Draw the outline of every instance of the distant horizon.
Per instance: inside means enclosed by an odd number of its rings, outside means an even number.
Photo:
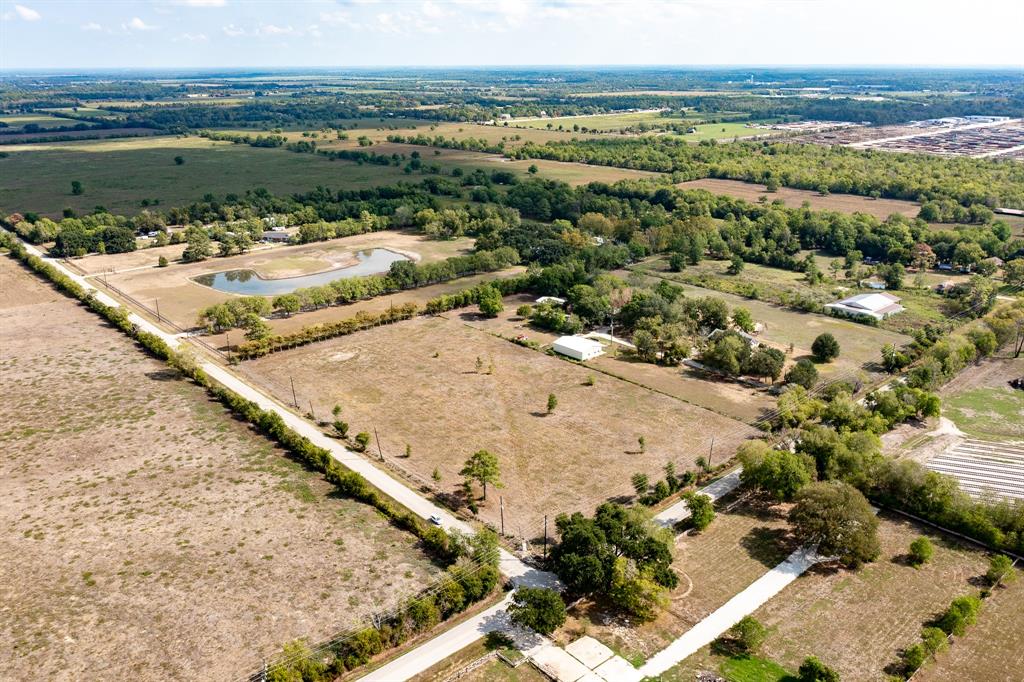
[[[956,0],[863,1],[854,5],[843,0],[357,0],[311,0],[307,2],[254,2],[239,0],[0,0],[0,67],[4,72],[41,69],[74,70],[132,69],[257,68],[293,69],[328,68],[494,68],[516,63],[520,68],[570,65],[577,68],[607,66],[612,54],[618,67],[686,65],[696,68],[818,65],[834,68],[1024,68],[1019,32],[1024,23],[1024,4],[1016,0],[976,0],[967,12]]]

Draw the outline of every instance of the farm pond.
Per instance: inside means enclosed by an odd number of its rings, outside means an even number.
[[[290,293],[301,288],[325,285],[335,280],[383,273],[388,271],[393,263],[410,259],[404,255],[384,248],[375,248],[354,253],[358,263],[313,274],[293,277],[270,279],[261,277],[256,271],[250,269],[232,270],[205,274],[192,278],[196,283],[227,293],[246,295],[274,296]]]

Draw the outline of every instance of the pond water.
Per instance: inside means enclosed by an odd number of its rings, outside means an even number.
[[[289,293],[301,288],[325,285],[334,280],[387,272],[393,262],[409,260],[406,256],[384,248],[375,248],[371,250],[358,251],[355,256],[359,263],[314,274],[294,277],[274,279],[264,279],[252,270],[233,270],[201,275],[192,279],[196,282],[223,292],[244,295],[276,296]]]

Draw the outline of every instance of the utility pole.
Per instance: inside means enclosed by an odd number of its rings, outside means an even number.
[[[548,535],[547,530],[547,519],[548,519],[547,515],[544,515],[544,535],[543,556],[546,561],[547,555],[547,539]]]
[[[293,402],[295,409],[299,409],[294,383],[293,377],[290,376],[291,389],[293,394]]]
[[[159,323],[160,322],[162,322],[162,317],[160,313],[159,304],[159,300],[155,299],[156,310]]]
[[[708,464],[708,470],[710,471],[712,467],[713,448],[714,444],[714,435],[712,435],[710,447],[709,451]]]
[[[228,332],[225,332],[226,349],[227,349],[228,360],[230,361],[231,348],[230,341],[230,337]]]
[[[316,418],[314,409],[312,401],[310,399],[309,403],[310,409],[310,413],[312,416],[314,421],[316,421]]]
[[[374,425],[374,433],[375,439],[377,444],[379,457],[381,462],[383,462],[384,458],[380,444],[379,437],[377,434],[377,430]]]
[[[500,520],[501,528],[501,536],[505,536],[504,517],[503,496],[499,496],[500,517],[501,521]]]

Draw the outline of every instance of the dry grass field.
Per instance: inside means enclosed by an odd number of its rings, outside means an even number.
[[[1007,587],[996,590],[993,596],[985,602],[985,608],[976,625],[970,629],[965,637],[957,638],[952,647],[927,666],[915,679],[924,682],[954,682],[964,680],[984,680],[988,682],[1016,682],[1020,680],[1024,665],[1024,580],[1018,579]]]
[[[587,601],[575,610],[565,629],[570,639],[583,630],[638,666],[664,648],[788,556],[796,547],[788,532],[785,506],[770,506],[757,502],[741,502],[717,515],[711,526],[703,533],[694,535],[686,533],[676,538],[674,567],[680,578],[680,585],[671,592],[669,605],[654,621],[637,624]]]
[[[105,268],[126,269],[118,274],[106,275],[105,280],[152,308],[159,299],[161,314],[186,329],[194,325],[199,311],[208,306],[228,300],[234,296],[193,281],[198,275],[238,269],[252,269],[265,278],[279,278],[316,273],[352,264],[354,253],[365,249],[386,248],[421,262],[431,262],[466,253],[472,248],[473,240],[469,238],[441,241],[428,239],[421,235],[389,230],[297,246],[259,248],[246,254],[188,264],[174,263],[165,268],[154,267],[156,260],[164,249],[180,249],[180,246],[151,249],[132,253],[124,265],[118,260],[119,256],[91,256],[74,261],[77,266],[89,272],[102,272]],[[300,320],[300,326],[313,323],[300,315],[290,318],[293,327]]]
[[[913,202],[889,199],[873,199],[856,195],[834,194],[823,196],[814,191],[780,187],[775,193],[769,193],[763,185],[734,180],[708,178],[680,183],[675,186],[685,189],[703,189],[717,195],[726,195],[756,203],[761,196],[766,196],[768,201],[781,200],[790,208],[799,208],[806,200],[814,210],[828,210],[847,213],[862,212],[883,220],[892,214],[900,214],[912,218],[917,216],[920,206]]]
[[[918,641],[921,628],[958,596],[978,593],[977,579],[984,574],[988,560],[983,552],[907,522],[899,517],[882,514],[880,528],[882,553],[878,560],[856,571],[816,569],[809,571],[752,614],[770,630],[759,656],[795,671],[803,659],[813,654],[838,671],[844,682],[884,681],[888,677],[884,669],[897,660],[899,650]],[[712,655],[706,647],[661,677],[666,682],[692,681],[696,670],[717,670],[725,659]],[[932,561],[917,569],[907,564],[904,559],[910,543],[919,535],[927,535],[936,547]],[[988,618],[987,608],[983,608],[978,627]],[[979,680],[1002,679],[974,677]],[[714,534],[714,523],[708,533]]]
[[[0,404],[0,497],[0,575],[1,678],[16,680],[158,680],[231,679],[248,674],[284,642],[297,637],[322,638],[428,583],[438,571],[415,546],[413,536],[390,526],[370,507],[337,497],[320,477],[306,471],[211,401],[201,389],[178,378],[92,314],[54,292],[6,257],[0,259],[0,368],[5,398]]]
[[[746,423],[753,422],[775,407],[776,399],[765,392],[736,382],[717,381],[708,378],[705,373],[684,366],[667,367],[641,361],[629,352],[607,345],[605,354],[582,364],[588,367],[633,382]],[[518,306],[536,301],[534,296],[518,295],[504,298],[505,310],[494,319],[475,318],[469,323],[481,329],[510,338],[522,336],[548,347],[559,335],[531,327],[527,320],[516,315],[515,311]]]
[[[486,448],[499,458],[507,533],[531,537],[540,532],[544,514],[589,510],[608,498],[631,495],[630,476],[637,471],[661,478],[664,463],[674,461],[680,471],[693,466],[696,457],[706,454],[711,436],[717,435],[715,450],[724,459],[751,429],[731,419],[622,381],[598,375],[594,386],[586,386],[589,369],[503,340],[465,324],[457,312],[448,317],[422,317],[242,363],[241,371],[285,402],[291,402],[291,379],[303,409],[311,401],[317,415],[326,415],[338,404],[351,433],[377,430],[384,455],[426,480],[437,469],[443,491],[458,491],[461,481],[458,471],[473,452]],[[498,491],[491,490],[481,518],[495,523],[499,522]],[[548,394],[555,394],[559,404],[552,414],[545,414]],[[646,453],[639,452],[638,436],[646,438]],[[402,458],[407,443],[411,446],[411,458]]]

